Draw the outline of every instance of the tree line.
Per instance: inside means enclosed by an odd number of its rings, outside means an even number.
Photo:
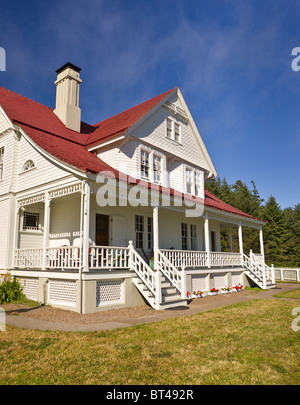
[[[227,182],[226,178],[218,179],[208,180],[205,185],[206,189],[218,198],[238,209],[254,217],[268,221],[263,227],[264,246],[265,260],[268,265],[274,264],[275,267],[300,267],[300,204],[282,209],[272,194],[266,201],[260,197],[259,193],[253,180],[251,182],[251,187],[240,180],[231,185]],[[243,226],[243,245],[245,254],[249,254],[251,248],[254,253],[260,253],[259,231],[257,230]],[[229,233],[225,230],[221,230],[221,239],[222,251],[229,251]],[[239,251],[237,230],[235,230],[237,236],[232,238],[233,248],[234,251]]]

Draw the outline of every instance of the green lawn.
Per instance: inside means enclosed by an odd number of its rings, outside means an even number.
[[[100,332],[68,333],[60,332],[28,330],[7,326],[7,332],[0,332],[0,342],[1,384],[57,384],[158,385],[172,384],[193,385],[207,384],[300,385],[300,332],[294,332],[291,326],[293,320],[292,309],[300,305],[300,300],[283,300],[279,299],[263,300],[255,300],[195,315],[122,329]]]

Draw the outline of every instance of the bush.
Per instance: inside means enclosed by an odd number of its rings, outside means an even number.
[[[25,297],[23,293],[23,289],[19,282],[15,277],[11,277],[10,275],[6,275],[4,276],[4,280],[0,285],[0,303],[10,303],[14,301],[18,301],[24,299]]]

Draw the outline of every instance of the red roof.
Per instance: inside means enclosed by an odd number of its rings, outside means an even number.
[[[119,176],[119,172],[104,162],[91,152],[87,151],[87,147],[107,139],[114,137],[123,133],[136,123],[156,106],[172,93],[175,89],[170,90],[147,101],[94,125],[81,122],[81,133],[66,128],[56,115],[53,113],[53,109],[22,96],[0,86],[0,104],[11,121],[20,126],[35,144],[59,160],[83,171],[95,173],[106,171],[112,172],[118,180]],[[212,208],[249,218],[257,219],[225,203],[205,190],[205,205]],[[183,195],[175,190],[158,187],[161,192],[166,192],[172,195]],[[150,187],[147,183],[139,181],[135,179],[128,179],[128,182],[139,183]],[[201,200],[193,198],[194,201]]]

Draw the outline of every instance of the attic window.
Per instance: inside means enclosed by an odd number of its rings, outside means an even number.
[[[23,166],[22,171],[23,172],[25,172],[34,168],[35,168],[35,165],[33,161],[32,160],[28,160],[28,162],[27,160]]]
[[[174,141],[178,143],[181,143],[181,127],[179,123],[169,118],[167,118],[166,123],[166,136],[168,139],[172,139]]]

